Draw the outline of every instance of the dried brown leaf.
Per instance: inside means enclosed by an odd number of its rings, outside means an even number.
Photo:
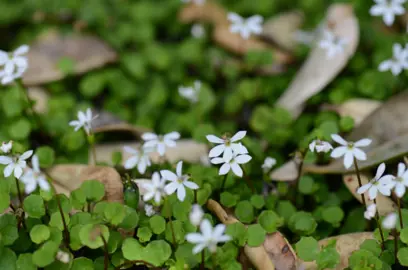
[[[270,178],[275,181],[277,181],[290,182],[295,180],[298,178],[299,170],[299,163],[296,159],[292,159],[284,164],[278,168],[273,170],[270,174]]]
[[[87,180],[97,180],[101,182],[105,185],[105,199],[108,201],[123,202],[123,186],[121,178],[118,172],[114,169],[110,167],[98,166],[90,166],[79,164],[69,164],[65,165],[57,165],[47,170],[47,174],[51,177],[58,193],[64,194],[68,196],[74,190],[80,187],[83,182]]]
[[[32,45],[28,54],[28,60],[30,64],[23,77],[23,83],[26,85],[35,85],[42,84],[62,79],[66,75],[58,68],[58,64],[61,59],[68,58],[74,62],[73,74],[81,74],[93,69],[101,67],[108,63],[116,61],[117,57],[116,52],[101,40],[95,36],[74,34],[68,35],[63,35],[54,31],[49,31],[41,37]]]
[[[308,58],[301,68],[288,88],[277,102],[277,105],[286,109],[295,117],[299,116],[304,107],[304,103],[311,97],[324,89],[341,71],[346,65],[349,60],[355,53],[359,40],[359,28],[358,21],[353,12],[352,6],[348,4],[333,4],[328,10],[324,24],[330,27],[331,31],[336,35],[348,41],[343,53],[336,56],[329,60],[326,56],[326,51],[316,44],[310,53]]]

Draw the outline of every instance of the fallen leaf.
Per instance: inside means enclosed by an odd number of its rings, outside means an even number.
[[[192,140],[184,139],[177,141],[177,146],[173,148],[166,148],[165,159],[172,163],[177,162],[181,160],[191,163],[197,163],[201,162],[201,157],[208,155],[208,149],[206,144],[196,142]],[[122,166],[124,163],[131,155],[123,150],[123,148],[125,145],[136,149],[140,147],[140,142],[116,142],[118,143],[104,144],[96,145],[96,154],[98,162],[103,162],[107,164],[112,165],[112,154],[116,152],[122,152]],[[159,163],[161,159],[158,153],[152,153],[150,157],[153,163]],[[91,151],[89,154],[89,158],[93,163],[93,157]]]
[[[32,87],[28,87],[27,92],[28,90],[28,95],[31,100],[35,102],[34,106],[33,108],[36,113],[42,114],[47,113],[48,109],[48,105],[49,95],[44,88],[36,86]]]
[[[309,98],[323,90],[342,70],[346,65],[355,52],[359,41],[359,28],[358,21],[353,12],[352,6],[348,4],[334,4],[329,7],[324,24],[328,26],[335,35],[349,41],[343,50],[345,51],[329,60],[326,56],[326,51],[316,44],[310,53],[308,58],[284,93],[277,102],[277,105],[286,109],[295,117],[299,116],[303,108],[305,103]]]
[[[278,15],[267,20],[266,21],[263,26],[262,38],[275,43],[287,50],[291,51],[295,50],[297,43],[294,37],[294,33],[300,28],[304,21],[304,15],[301,11],[297,10],[293,10],[291,11],[285,12]]]
[[[386,197],[379,193],[376,198],[377,206],[378,211],[380,215],[385,215],[389,213],[393,212],[397,209],[395,203],[388,197]],[[350,191],[355,198],[362,204],[362,200],[361,195],[356,192],[359,186],[357,177],[356,173],[351,175],[343,175],[343,181],[345,185]],[[361,173],[360,178],[361,178],[362,186],[370,181],[372,177],[365,173]],[[367,206],[374,203],[368,199],[368,192],[365,193],[365,198]]]
[[[365,240],[370,239],[374,239],[373,232],[356,232],[358,233],[353,233],[336,236],[323,239],[318,242],[320,247],[327,245],[329,241],[335,239],[337,240],[336,245],[336,249],[340,255],[340,262],[335,269],[340,270],[347,268],[349,264],[349,258],[354,251],[358,250],[360,246]],[[303,262],[304,269],[311,270],[318,269],[316,262]]]
[[[57,165],[47,170],[47,174],[50,176],[57,191],[68,196],[74,190],[80,187],[83,182],[87,180],[97,180],[101,182],[105,185],[105,197],[107,201],[123,202],[123,186],[121,178],[118,172],[114,169],[110,167],[100,166],[91,166],[79,164],[68,164],[66,165]]]
[[[328,105],[322,106],[326,109],[332,110],[336,112],[343,117],[349,116],[349,117],[353,118],[356,127],[360,125],[363,121],[377,109],[382,105],[382,102],[374,100],[368,99],[358,98],[354,98],[356,99],[351,99],[339,105]]]
[[[292,159],[276,169],[272,170],[270,174],[270,179],[277,181],[289,182],[293,181],[297,179],[299,174],[299,161],[296,160],[298,159]]]
[[[55,31],[49,31],[41,37],[33,44],[30,46],[30,50],[27,56],[30,64],[23,77],[23,83],[26,85],[38,85],[62,79],[66,76],[58,67],[60,59],[69,59],[73,61],[73,74],[81,74],[93,69],[101,67],[108,63],[116,61],[117,57],[116,52],[101,40],[95,36],[78,34],[64,35]]]

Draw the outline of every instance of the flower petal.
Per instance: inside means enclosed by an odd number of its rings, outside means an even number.
[[[220,144],[214,147],[210,150],[209,155],[210,159],[212,157],[216,157],[220,155],[224,152],[225,148],[226,148],[224,144]]]
[[[213,158],[209,161],[213,164],[217,164],[226,163],[226,162],[223,158],[219,157],[215,157],[217,158]]]
[[[367,158],[366,154],[365,153],[365,152],[358,148],[353,148],[352,151],[354,157],[358,160],[366,160]]]
[[[139,151],[133,148],[128,146],[124,146],[123,148],[125,152],[135,155],[139,154]]]
[[[177,175],[174,173],[168,170],[161,170],[160,173],[164,179],[171,181],[172,181],[176,182],[178,179]]]
[[[332,134],[331,137],[334,141],[340,144],[340,145],[347,146],[348,143],[343,138],[337,134]]]
[[[372,142],[372,140],[370,139],[366,138],[364,139],[359,140],[353,144],[355,145],[353,146],[360,147],[365,147],[371,144]]]
[[[235,175],[239,176],[240,177],[244,176],[243,175],[243,172],[241,168],[238,164],[234,162],[233,164],[232,162],[230,166]]]
[[[164,135],[164,140],[178,140],[180,137],[180,133],[178,132],[171,132],[169,133]]]
[[[344,158],[343,162],[346,169],[349,169],[352,165],[354,161],[353,154],[351,151],[347,151],[344,156]]]
[[[185,188],[184,185],[179,185],[178,189],[177,190],[177,197],[180,201],[184,201],[186,194]]]
[[[146,133],[142,134],[142,139],[146,141],[155,140],[159,137],[156,134],[149,132]]]
[[[220,138],[215,136],[216,135],[207,135],[206,137],[209,142],[219,144],[224,143],[224,140]]]
[[[157,145],[157,152],[158,152],[160,156],[164,156],[166,149],[166,147],[164,143],[159,142]]]
[[[186,236],[186,240],[191,243],[195,244],[196,243],[200,243],[205,241],[205,240],[202,234],[198,233],[188,233]]]
[[[173,194],[176,190],[180,188],[181,185],[179,183],[175,182],[170,182],[172,183],[167,184],[164,189],[164,191],[165,191],[167,195],[169,195]]]
[[[224,175],[228,173],[230,171],[231,167],[229,163],[225,163],[220,167],[219,171],[219,175]]]
[[[368,184],[363,185],[357,189],[357,193],[360,194],[362,194],[366,192],[372,185],[371,183],[366,183]]]
[[[236,133],[230,140],[231,142],[235,142],[242,139],[246,136],[247,131],[240,131]]]
[[[204,238],[209,238],[213,235],[212,234],[213,229],[211,224],[209,220],[208,219],[204,219],[201,223],[200,226],[200,230]]]
[[[376,172],[375,179],[378,180],[379,180],[384,173],[385,171],[385,167],[386,169],[385,163],[381,163],[378,167]]]
[[[224,160],[226,161],[230,161],[232,159],[233,155],[232,148],[230,147],[225,147],[223,155]]]
[[[206,246],[206,243],[199,243],[201,244],[197,244],[193,249],[192,252],[193,254],[197,254],[201,252]]]
[[[15,166],[14,171],[14,175],[18,180],[22,175],[23,173],[23,169],[19,166]]]
[[[341,147],[337,147],[332,151],[331,156],[331,157],[336,158],[338,158],[344,155],[345,155],[345,154],[348,150],[349,149],[345,146],[339,146]]]
[[[250,155],[244,154],[245,155],[240,155],[235,157],[234,159],[236,162],[236,163],[240,164],[244,164],[249,162],[252,158]]]
[[[15,55],[19,55],[26,54],[29,50],[29,46],[27,45],[22,45],[20,46],[16,49],[14,50],[13,54]]]
[[[395,194],[400,198],[402,198],[404,196],[406,189],[406,188],[403,184],[399,184],[399,182],[395,187]]]
[[[131,169],[135,167],[137,165],[139,158],[138,156],[133,156],[126,160],[126,161],[124,165],[124,168],[127,169]]]
[[[398,165],[398,171],[397,176],[399,177],[403,177],[404,174],[406,170],[406,165],[402,162],[401,161]]]
[[[5,177],[9,177],[12,173],[15,167],[15,164],[13,163],[11,163],[5,167],[4,172],[3,172]]]
[[[12,161],[13,161],[11,157],[5,156],[0,156],[0,164],[6,165],[12,163]]]
[[[370,201],[371,200],[372,200],[376,199],[378,191],[377,187],[373,185],[372,185],[369,190],[368,193]]]
[[[19,157],[19,160],[25,160],[29,158],[33,153],[33,150],[29,150],[25,152]]]
[[[224,224],[219,224],[215,226],[213,231],[212,235],[214,239],[217,239],[223,235],[225,231],[226,227]]]
[[[181,177],[182,175],[182,169],[183,161],[179,161],[177,164],[176,169],[176,173],[178,177]]]
[[[185,186],[191,189],[198,189],[199,187],[195,182],[189,181],[185,181],[183,182],[184,186]]]

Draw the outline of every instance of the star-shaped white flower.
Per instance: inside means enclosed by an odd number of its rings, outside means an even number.
[[[240,165],[248,163],[252,158],[252,157],[247,154],[242,154],[244,155],[235,155],[230,159],[228,160],[224,158],[218,157],[212,159],[211,162],[214,164],[224,164],[220,167],[219,171],[219,175],[223,175],[227,174],[230,170],[232,170],[234,174],[240,177],[244,176],[243,175],[243,171],[240,166]]]
[[[156,211],[155,211],[153,206],[149,204],[145,204],[144,207],[144,211],[145,209],[146,216],[150,217],[156,214]]]
[[[90,108],[88,108],[85,113],[81,111],[78,112],[77,117],[78,115],[78,120],[71,121],[69,124],[69,125],[74,127],[75,129],[73,130],[78,131],[80,128],[84,128],[85,132],[89,135],[92,129],[92,121],[98,117],[98,115],[94,116],[92,116],[92,112]]]
[[[197,5],[205,5],[203,4],[207,1],[205,0],[180,0],[184,3],[193,3]]]
[[[402,198],[404,195],[406,191],[406,187],[408,187],[408,171],[405,164],[401,162],[401,163],[398,164],[398,170],[397,175],[394,179],[393,177],[394,189],[394,191],[396,195],[400,198]]]
[[[367,208],[365,212],[364,211],[364,215],[365,219],[370,220],[374,217],[375,217],[376,213],[376,204],[372,204],[368,206],[367,207]]]
[[[2,144],[0,148],[1,151],[6,154],[10,152],[12,148],[12,141],[7,142],[9,143],[3,142],[2,143]]]
[[[146,190],[146,192],[143,196],[143,201],[148,201],[154,198],[154,201],[158,204],[160,204],[161,200],[165,195],[164,188],[166,180],[162,178],[158,172],[154,172],[153,174],[150,182],[143,182],[139,184],[141,188]]]
[[[173,132],[163,135],[158,135],[153,133],[147,132],[149,133],[143,133],[142,138],[145,142],[143,146],[145,148],[151,148],[156,150],[160,155],[160,156],[164,156],[166,149],[166,147],[175,147],[176,145],[176,140],[180,139],[180,134],[177,132]]]
[[[360,149],[359,147],[365,147],[371,144],[372,140],[367,138],[359,140],[360,141],[354,142],[349,142],[345,141],[342,137],[336,134],[332,134],[334,135],[331,135],[332,139],[341,145],[342,146],[336,147],[332,152],[330,157],[337,158],[344,156],[344,160],[343,160],[345,168],[348,169],[352,166],[355,157],[358,160],[366,160],[366,156],[365,152]]]
[[[166,180],[171,181],[165,187],[165,191],[167,195],[171,195],[172,194],[177,190],[177,196],[180,201],[184,201],[186,194],[185,186],[186,187],[192,189],[197,189],[200,187],[195,183],[189,180],[189,176],[187,175],[183,175],[182,172],[182,161],[178,161],[176,169],[176,174],[168,170],[163,170],[160,172],[163,178]]]
[[[231,23],[230,28],[230,32],[233,33],[238,33],[244,39],[249,39],[251,35],[251,34],[258,35],[262,33],[262,29],[263,17],[259,15],[255,15],[245,19],[237,14],[232,12],[231,12],[229,13],[228,14],[228,19]]]
[[[22,45],[12,52],[11,53],[0,50],[0,66],[3,66],[3,68],[0,72],[1,83],[4,85],[9,83],[21,77],[28,67],[28,61],[25,55],[29,51],[29,46],[25,45]]]
[[[397,213],[394,212],[389,214],[383,219],[382,224],[382,226],[387,229],[393,229],[395,228],[397,223],[398,217]]]
[[[203,218],[204,214],[204,213],[200,205],[196,204],[194,204],[193,206],[192,204],[192,209],[189,215],[189,219],[191,224],[195,226],[199,226]]]
[[[406,1],[407,0],[373,0],[376,4],[370,8],[370,12],[369,10],[370,15],[375,16],[382,16],[384,22],[387,26],[391,26],[394,22],[395,18],[395,16],[404,14],[405,12],[403,5]]]
[[[399,75],[403,70],[408,68],[408,49],[407,47],[403,48],[401,44],[394,44],[393,47],[393,57],[380,63],[378,70],[382,72],[386,71],[391,70],[392,74],[395,76]]]
[[[309,144],[309,148],[311,152],[315,152],[316,151],[318,153],[322,152],[326,153],[333,149],[332,145],[328,142],[319,140],[317,139],[318,140],[314,140]]]
[[[37,155],[33,155],[32,160],[31,158],[32,167],[25,171],[21,178],[20,179],[25,185],[25,191],[28,195],[29,194],[34,191],[37,187],[38,185],[42,190],[46,191],[50,191],[50,185],[46,178],[46,176],[41,172],[39,164],[39,160]]]
[[[391,175],[385,175],[383,176],[386,167],[384,163],[381,163],[377,169],[377,171],[375,177],[368,183],[358,188],[357,192],[358,194],[362,194],[366,192],[368,189],[368,196],[370,200],[372,200],[376,199],[378,192],[379,192],[385,196],[390,196],[391,194],[391,190],[393,186],[393,176]]]
[[[136,167],[137,165],[137,168],[140,174],[144,174],[146,170],[147,167],[151,166],[151,162],[149,156],[150,151],[146,148],[144,148],[140,151],[127,146],[124,146],[124,151],[131,154],[132,156],[128,159],[126,161],[124,165],[125,170],[126,169],[132,169]]]
[[[196,80],[193,86],[186,87],[182,86],[181,85],[178,89],[179,95],[188,100],[192,103],[197,103],[198,101],[199,94],[201,89],[201,81]]]
[[[193,37],[198,39],[204,37],[206,33],[205,34],[205,29],[203,25],[196,23],[198,24],[194,24],[191,29],[191,34]]]
[[[266,157],[263,164],[262,164],[261,168],[262,168],[264,173],[266,173],[272,169],[276,164],[276,159],[275,159],[271,157]]]
[[[338,55],[343,53],[348,42],[347,40],[338,36],[337,36],[332,32],[326,29],[323,32],[323,38],[318,42],[319,47],[325,50],[326,50],[326,58],[331,59]]]
[[[23,173],[23,169],[26,168],[26,159],[27,159],[33,154],[33,150],[30,150],[25,152],[21,155],[7,156],[0,156],[0,164],[7,165],[4,170],[4,173],[3,171],[5,177],[9,177],[14,171],[14,176],[18,179],[20,178]]]
[[[208,141],[220,145],[218,145],[214,147],[210,150],[209,155],[210,158],[220,156],[223,152],[223,158],[226,160],[232,159],[233,153],[238,154],[244,154],[248,153],[247,149],[240,143],[238,143],[238,141],[244,138],[246,134],[246,131],[240,131],[230,138],[224,137],[226,138],[221,138],[217,137],[214,135],[207,135],[206,137]]]
[[[224,234],[226,227],[224,224],[218,224],[213,228],[209,220],[204,218],[200,225],[200,229],[201,233],[190,233],[186,235],[186,240],[191,243],[196,244],[196,245],[193,249],[193,254],[196,254],[202,251],[203,249],[208,248],[209,251],[213,253],[216,252],[217,246],[218,243],[230,241],[231,237],[228,235]]]

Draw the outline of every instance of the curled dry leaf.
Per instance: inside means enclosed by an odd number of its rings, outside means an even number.
[[[344,117],[347,116],[352,117],[356,126],[360,125],[363,121],[365,119],[375,111],[376,109],[380,107],[382,103],[379,101],[368,99],[358,98],[354,98],[356,99],[351,99],[339,105],[324,105],[322,109],[326,109],[336,111],[340,115]]]
[[[244,250],[245,254],[253,265],[259,270],[275,269],[284,270],[291,270],[297,269],[298,261],[296,254],[291,246],[280,232],[275,232],[267,235],[263,244],[258,247],[250,247],[247,245],[244,246]],[[218,217],[222,223],[226,225],[241,222],[232,215],[228,214],[218,202],[210,199],[207,203],[207,208]]]
[[[299,174],[299,163],[300,163],[296,158],[287,162],[278,168],[273,170],[270,174],[270,178],[275,181],[291,182],[297,179]]]
[[[389,213],[393,212],[396,210],[396,206],[394,202],[388,197],[383,196],[382,194],[378,194],[376,200],[377,204],[377,208],[380,215],[385,215]],[[345,185],[350,191],[356,199],[362,203],[362,199],[360,194],[356,193],[359,186],[357,176],[356,174],[350,174],[348,175],[344,175],[343,177],[343,181]],[[368,183],[371,178],[368,174],[362,173],[361,174],[361,179],[362,185]],[[372,202],[368,200],[368,194],[366,191],[365,198],[367,205],[372,204]]]
[[[117,57],[116,52],[101,40],[95,36],[74,34],[68,35],[63,35],[54,31],[49,31],[40,38],[32,45],[28,54],[28,60],[30,64],[28,69],[23,76],[23,83],[26,85],[35,85],[42,84],[62,79],[65,75],[58,66],[61,59],[68,59],[73,62],[73,68],[72,72],[75,74],[81,74],[93,69],[101,67],[108,63],[116,61]]]
[[[36,103],[35,104],[33,108],[36,113],[42,114],[47,113],[48,109],[48,105],[49,95],[44,88],[36,86],[32,87],[27,88],[29,98]]]
[[[277,44],[281,47],[287,50],[292,51],[294,50],[297,44],[296,40],[294,38],[294,33],[300,28],[303,23],[304,19],[304,15],[301,11],[297,10],[293,10],[279,14],[267,20],[264,24],[263,28],[263,32],[261,36],[265,40],[273,42]]]
[[[327,245],[330,240],[336,239],[336,249],[340,256],[340,262],[335,269],[340,270],[347,268],[349,264],[349,258],[354,251],[358,250],[360,246],[365,240],[370,239],[374,239],[372,232],[359,232],[357,233],[353,233],[336,236],[323,239],[318,242],[320,247]],[[318,269],[316,262],[304,262],[303,265],[305,269],[309,270],[313,270]]]
[[[144,133],[150,131],[149,129],[143,127],[139,127],[131,125],[126,122],[121,120],[115,116],[108,112],[100,111],[93,111],[93,115],[99,115],[92,123],[93,130],[95,133],[112,132],[127,132],[132,133],[135,137],[139,138]]]
[[[271,51],[277,64],[285,64],[293,61],[293,56],[281,50],[274,48],[267,43],[255,37],[245,40],[238,35],[230,32],[229,27],[230,24],[227,18],[227,14],[226,10],[215,2],[207,1],[202,5],[196,5],[192,3],[184,6],[179,13],[179,20],[184,23],[190,23],[194,21],[206,22],[214,24],[213,39],[221,46],[228,50],[241,55],[245,54],[251,50],[267,50]]]
[[[201,157],[208,155],[208,149],[206,144],[196,142],[192,140],[183,139],[178,141],[176,147],[172,148],[166,148],[165,159],[172,163],[177,162],[181,160],[191,163],[198,163],[201,161]],[[122,147],[127,146],[137,149],[141,146],[139,142],[119,142],[117,143],[96,145],[96,155],[99,162],[103,162],[112,165],[112,154],[116,152],[122,152],[122,166],[124,163],[130,156],[130,154],[124,151]],[[150,155],[152,162],[156,163],[160,163],[161,159],[158,153],[153,153]],[[88,158],[92,161],[94,160],[91,152]]]
[[[61,193],[69,196],[70,192],[80,187],[83,182],[87,180],[97,180],[101,182],[105,185],[105,198],[107,201],[118,202],[123,202],[123,186],[121,178],[118,172],[114,168],[101,166],[90,166],[79,164],[70,164],[66,165],[57,165],[47,170],[47,174],[51,177],[58,193]]]
[[[308,58],[284,93],[277,102],[277,105],[286,109],[295,117],[299,116],[304,107],[304,103],[311,97],[324,89],[341,71],[355,52],[359,41],[359,27],[357,18],[355,16],[351,5],[347,4],[332,4],[328,10],[324,24],[337,36],[347,40],[344,52],[330,59],[326,58],[326,51],[316,44],[310,53]]]

